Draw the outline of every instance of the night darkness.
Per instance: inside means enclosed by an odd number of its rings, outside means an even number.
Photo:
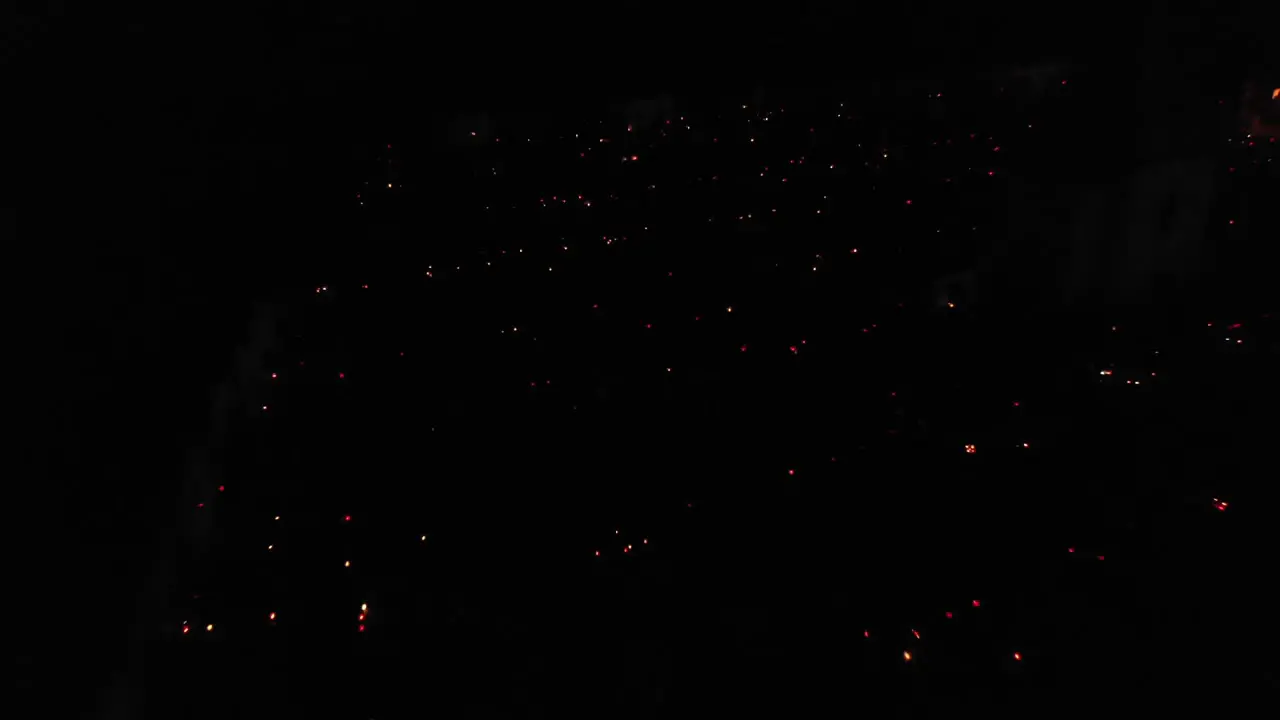
[[[6,21],[4,68],[11,85],[10,188],[1,226],[10,242],[10,410],[16,421],[10,623],[16,696],[42,716],[137,717],[786,717],[1073,716],[1096,711],[1258,713],[1276,693],[1275,488],[1277,297],[1280,101],[1274,11],[1247,3],[998,9],[908,2],[877,6],[818,2],[752,10],[740,4],[500,9],[295,3],[124,15],[45,4]]]

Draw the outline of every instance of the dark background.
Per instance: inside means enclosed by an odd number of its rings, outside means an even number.
[[[859,91],[890,126],[902,98],[939,81],[962,84],[1000,70],[1057,60],[1088,88],[1052,120],[1059,142],[1037,148],[1019,170],[1030,201],[992,207],[1002,225],[1043,229],[1041,235],[1070,248],[1084,232],[1054,231],[1038,208],[1076,208],[1101,195],[1136,205],[1149,167],[1196,168],[1220,158],[1211,141],[1239,107],[1245,82],[1274,78],[1275,57],[1260,7],[1199,3],[1166,13],[1153,6],[1016,10],[906,3],[877,8],[816,3],[750,13],[740,6],[483,10],[388,8],[356,10],[306,4],[125,15],[48,5],[21,10],[6,24],[5,71],[11,83],[9,234],[18,444],[15,550],[25,610],[13,624],[20,689],[80,708],[156,714],[207,689],[194,677],[246,688],[221,700],[234,708],[262,689],[227,671],[227,654],[157,670],[164,644],[143,640],[169,602],[150,603],[147,588],[179,580],[168,569],[192,458],[220,409],[216,388],[233,370],[255,313],[328,276],[384,269],[400,253],[394,238],[431,227],[431,219],[390,207],[374,227],[342,206],[384,142],[407,143],[406,168],[442,208],[458,186],[449,173],[448,131],[474,112],[520,127],[557,122],[662,92],[705,107],[762,89],[799,100],[835,87]],[[471,614],[474,633],[428,628],[373,651],[352,680],[377,690],[385,713],[412,707],[414,678],[395,673],[427,640],[447,649],[427,662],[437,688],[476,682],[478,695],[576,695],[572,673],[513,682],[484,660],[495,654],[533,657],[575,647],[580,658],[610,650],[606,640],[556,634],[577,613],[598,617],[622,597],[625,612],[652,600],[656,627],[688,606],[740,629],[692,646],[641,647],[634,662],[678,676],[719,666],[687,706],[748,704],[737,683],[769,687],[778,708],[845,692],[895,706],[898,689],[928,710],[961,696],[994,706],[1057,708],[1068,697],[1083,705],[1111,694],[1176,706],[1188,687],[1223,689],[1191,697],[1209,705],[1275,686],[1264,576],[1266,489],[1246,480],[1265,476],[1266,411],[1274,397],[1265,356],[1222,359],[1177,331],[1204,317],[1269,311],[1275,222],[1256,210],[1250,243],[1224,247],[1208,232],[1167,267],[1136,251],[1114,266],[1088,260],[1066,279],[1033,263],[980,272],[992,309],[980,326],[903,328],[897,354],[857,355],[861,369],[893,368],[951,348],[980,348],[957,365],[1017,388],[1016,376],[1106,355],[1090,332],[1112,321],[1149,328],[1150,344],[1182,348],[1185,385],[1143,404],[1118,406],[1067,381],[1037,385],[1053,415],[1055,444],[1090,450],[1042,469],[1043,487],[1025,488],[1026,467],[1000,465],[989,497],[934,487],[936,507],[962,508],[981,520],[974,543],[1000,549],[975,561],[932,560],[927,580],[913,581],[898,561],[928,556],[903,538],[877,562],[863,549],[851,561],[840,553],[840,493],[792,498],[787,512],[766,492],[723,492],[720,479],[789,463],[791,448],[806,448],[810,462],[840,445],[816,419],[780,432],[735,409],[750,378],[722,377],[714,417],[739,418],[704,441],[695,483],[668,473],[701,426],[670,425],[635,462],[619,462],[660,417],[619,400],[606,417],[562,421],[584,438],[560,453],[548,451],[549,431],[526,432],[542,409],[504,415],[491,434],[519,439],[506,454],[486,454],[480,473],[464,442],[439,441],[436,472],[508,477],[563,463],[564,493],[590,487],[601,466],[651,488],[639,499],[620,494],[560,503],[561,511],[607,508],[689,548],[679,556],[593,586],[575,585],[577,567],[511,555],[481,574],[461,558],[502,556],[502,552],[443,552],[431,588],[391,583],[389,606],[418,597]],[[957,608],[973,585],[1007,600],[999,627],[965,628],[951,648],[1001,648],[999,637],[1031,637],[1046,661],[1031,676],[1009,680],[997,668],[902,679],[878,654],[844,649],[866,616],[905,620],[932,611],[939,588]],[[1055,567],[1031,590],[1008,578],[1071,530],[1120,555],[1106,572]],[[863,490],[885,507],[900,507],[950,465],[922,444],[908,470],[891,454],[863,461],[866,475],[912,478]],[[432,516],[433,533],[500,546],[538,530],[550,548],[573,546],[572,524],[547,502],[535,525],[485,534],[466,530],[469,512]],[[463,429],[505,410],[480,366],[456,359],[432,370],[464,373],[448,402]],[[1226,532],[1186,529],[1216,475],[1253,502]],[[944,425],[972,396],[918,382],[916,415]],[[716,499],[696,532],[681,518],[645,505],[671,490]],[[570,589],[572,604],[533,596],[508,620],[488,605],[531,586]],[[1018,253],[981,248],[928,270],[925,282]],[[480,487],[461,485],[418,500],[433,507],[471,507],[488,502]],[[864,518],[861,547],[873,547],[910,514],[900,510]],[[422,318],[423,308],[387,296],[367,311],[389,323]],[[401,451],[417,444],[390,429],[326,427]],[[522,629],[523,654],[473,639],[506,623]],[[308,314],[309,335],[348,336],[356,320]],[[960,529],[937,509],[917,542],[942,544]],[[1030,536],[1011,548],[995,518],[1014,517]],[[303,681],[284,708],[325,708]],[[545,494],[513,483],[499,486],[513,507]],[[316,676],[341,682],[343,665],[297,660]],[[608,672],[578,660],[602,704]],[[755,413],[783,411],[790,388],[774,388]],[[817,337],[839,317],[835,307],[810,319]],[[1264,208],[1275,180],[1237,202]],[[1021,320],[1028,308],[1062,320],[1042,328]],[[781,537],[762,542],[757,517],[773,517]],[[865,568],[867,591],[846,581],[845,563]],[[392,503],[372,491],[352,504],[384,509]],[[444,334],[473,316],[432,317]],[[713,548],[727,539],[750,547],[727,558]],[[755,377],[780,371],[786,358],[762,360]],[[485,296],[517,298],[524,288],[514,282]],[[296,659],[324,642],[291,640]],[[1247,378],[1249,392],[1219,385],[1223,377]],[[1216,199],[1228,192],[1217,183],[1197,192]],[[398,557],[372,576],[396,577]],[[342,709],[368,711],[351,692]],[[351,257],[350,237],[372,238]],[[264,500],[242,500],[247,518]],[[432,595],[451,582],[459,597]],[[392,376],[369,359],[368,375]],[[1016,320],[1017,343],[1000,331]],[[1177,491],[1155,483],[1163,469]],[[1058,626],[1045,619],[1079,609]]]

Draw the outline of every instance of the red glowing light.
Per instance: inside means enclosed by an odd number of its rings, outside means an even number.
[[[220,492],[224,492],[225,490],[225,485],[219,485],[218,487],[218,491]]]
[[[345,515],[344,517],[344,521],[347,522],[351,522],[353,516],[349,515]]]
[[[359,625],[358,630],[358,632],[362,632],[361,633],[365,632],[365,626],[363,625]]]
[[[950,611],[946,611],[944,616],[948,619],[952,619],[954,614]]]
[[[864,638],[869,638],[870,634],[868,630],[864,630]]]
[[[345,377],[345,373],[341,372],[339,372],[338,375],[339,379],[344,379]]]
[[[598,550],[594,552],[594,553],[597,558],[600,554],[600,553]]]
[[[182,634],[188,634],[190,631],[190,627],[184,624],[182,628]]]
[[[1013,652],[1013,657],[1015,661],[1021,661],[1022,657],[1020,653],[1016,652]]]
[[[1074,547],[1070,547],[1067,549],[1068,553],[1073,553],[1075,552],[1075,548]]]
[[[1098,555],[1097,558],[1099,561],[1103,561],[1105,560],[1105,556],[1103,555]]]
[[[905,203],[908,207],[909,206],[913,204],[913,201],[909,199],[905,201]]]
[[[272,379],[276,379],[278,377],[277,373],[273,373],[275,372],[271,373],[271,377]]]
[[[790,476],[794,476],[795,474],[795,470],[793,469],[789,469],[788,471],[788,475]]]
[[[976,608],[977,608],[981,606],[981,601],[976,599],[972,601],[972,606]]]
[[[269,615],[269,620],[274,621],[276,620],[276,613],[272,611]]]

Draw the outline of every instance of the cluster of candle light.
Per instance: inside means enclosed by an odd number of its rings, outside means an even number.
[[[545,209],[556,205],[565,206],[572,204],[585,210],[594,206],[590,195],[585,188],[583,192],[544,192],[528,199],[529,204]],[[799,183],[790,183],[793,173],[799,172],[799,166],[805,166],[806,156],[789,158],[784,169],[791,168],[790,173],[780,173],[766,164],[752,171],[758,179],[771,183],[776,182],[778,188],[785,187],[789,193]],[[877,169],[891,157],[888,147],[877,150],[874,166],[871,160],[860,163],[840,161],[825,163],[827,170],[833,172],[843,172],[848,165]],[[609,556],[636,554],[637,544],[619,542],[607,551],[597,548],[589,550],[592,556],[604,560]],[[452,272],[446,267],[439,268],[429,264],[423,274],[426,279],[439,281],[444,273],[460,272],[464,266],[454,263]],[[626,243],[628,236],[619,232],[611,232],[599,236],[594,242],[601,242],[610,248]],[[749,117],[743,118],[749,124],[753,122],[767,122],[772,118],[785,112],[784,107],[774,110],[762,110]],[[369,614],[368,603],[362,603],[356,618],[355,631],[362,634],[366,631]],[[886,201],[898,204],[912,212],[922,212],[918,198],[898,197]],[[833,206],[828,195],[814,196],[814,214],[821,215],[826,209],[830,215]],[[1007,154],[1006,141],[999,145],[991,136],[986,136],[985,143],[993,158],[999,153]],[[799,355],[802,348],[809,352],[809,345],[806,339],[793,337],[796,342],[782,346],[793,355]],[[1148,370],[1149,374],[1140,379],[1135,374],[1125,378],[1125,385],[1141,385],[1143,380],[1149,381],[1157,376],[1156,372]],[[621,162],[628,165],[644,163],[644,157],[638,153],[628,153],[621,156]],[[911,663],[919,651],[918,645],[902,650],[902,662]],[[976,176],[991,178],[996,175],[1000,168],[981,168],[977,170],[969,169]],[[492,267],[494,260],[508,255],[508,249],[500,249],[496,256],[487,254],[483,260],[485,267]],[[1110,367],[1098,371],[1102,382],[1116,378],[1116,368]],[[977,444],[965,442],[960,448],[965,455],[976,455],[978,451]],[[518,336],[522,333],[519,326],[498,328],[500,334]],[[330,285],[315,285],[313,295],[322,296],[330,293]],[[755,219],[756,212],[743,212],[733,217],[743,222]],[[812,271],[817,272],[824,261],[821,253],[814,253],[815,264],[811,265]],[[705,181],[703,177],[691,178],[690,182],[697,181],[721,182],[721,174],[713,174]],[[1213,497],[1213,507],[1220,511],[1226,511],[1228,503]],[[653,322],[643,322],[636,329],[637,333],[654,329]],[[1031,448],[1031,443],[1019,440],[1013,443],[1014,448],[1026,450]],[[551,385],[551,379],[530,380],[530,386]],[[1010,650],[1010,657],[1017,662],[1024,660],[1020,650]],[[276,623],[278,616],[276,611],[270,611],[266,619],[273,627]],[[754,347],[746,343],[735,344],[739,352],[745,353]],[[912,628],[909,635],[917,641],[923,641],[921,631]],[[952,145],[957,140],[961,138],[945,138],[932,144]],[[949,310],[956,310],[956,302],[945,300],[940,304]],[[181,626],[181,634],[190,635],[191,626],[184,620]],[[733,304],[725,304],[722,311],[727,315],[736,312]],[[615,202],[619,200],[617,194],[609,193],[604,196],[606,202]],[[639,538],[639,548],[650,546],[650,537]],[[692,128],[681,115],[679,126],[689,132]],[[971,601],[971,608],[976,611],[982,607],[981,600],[975,599]],[[352,558],[343,558],[342,567],[349,570],[352,566]],[[334,379],[339,382],[347,379],[346,372],[337,372]],[[606,145],[613,141],[608,137],[599,137],[597,145]],[[269,374],[270,381],[281,380],[281,374],[277,371]],[[583,302],[583,308],[589,305],[592,310],[599,310],[599,303]],[[688,316],[695,322],[700,321],[702,316],[689,311]],[[769,207],[768,217],[776,217],[778,213],[777,207]],[[668,120],[660,132],[665,137],[672,121]],[[569,252],[571,245],[557,243],[560,251]],[[524,255],[524,247],[513,249],[512,256]],[[386,182],[387,191],[395,191],[398,186],[392,182]],[[967,140],[981,143],[976,133],[970,133]],[[575,151],[584,158],[591,152],[591,148]],[[878,325],[872,324],[861,329],[861,333],[868,333]],[[798,472],[794,469],[787,469],[786,476],[793,479]],[[365,203],[363,193],[357,193],[356,197],[362,207]],[[630,135],[635,133],[634,125],[628,124],[625,132]],[[205,626],[206,633],[214,633],[214,624],[210,623]],[[427,542],[427,534],[418,534],[418,543]],[[949,620],[954,618],[953,611],[945,611],[944,617]],[[750,136],[745,144],[756,145],[756,137]],[[863,638],[871,639],[871,630],[863,630]],[[859,249],[855,247],[849,250],[849,255],[859,255]],[[366,290],[370,287],[368,283],[359,283],[359,290]],[[263,412],[268,412],[271,405],[264,402],[261,406]],[[1241,324],[1237,323],[1227,327],[1231,331],[1238,330]],[[268,553],[274,551],[276,546],[272,543],[266,545]],[[342,522],[350,523],[352,519],[350,515],[345,515]],[[954,178],[949,177],[940,179],[945,183],[951,183]],[[1097,561],[1105,561],[1105,555],[1096,554]],[[715,144],[720,143],[720,137],[716,136],[710,141]],[[1076,547],[1069,547],[1066,552],[1076,554]],[[840,114],[841,119],[852,119],[852,115]],[[667,373],[673,372],[673,367],[663,365]],[[501,143],[501,137],[493,137],[493,143]],[[1233,342],[1240,345],[1244,340],[1236,337]],[[675,272],[667,270],[666,277],[672,277]],[[555,271],[554,266],[547,266],[546,271]],[[1021,403],[1014,400],[1013,407],[1020,407]],[[655,184],[648,184],[647,189],[654,190]],[[490,211],[493,205],[486,205],[485,210]],[[471,132],[470,137],[477,137],[477,132]],[[1225,341],[1232,342],[1233,338],[1229,335]],[[275,515],[273,519],[278,522],[281,516]],[[620,537],[620,529],[613,534]],[[714,222],[716,218],[711,216],[708,220]],[[813,127],[808,129],[810,133],[815,132]],[[219,491],[225,490],[224,486],[219,486]],[[404,357],[404,352],[400,350],[399,355]],[[203,508],[205,504],[200,502],[199,507]],[[942,97],[942,93],[937,93],[937,97]],[[387,144],[388,151],[393,147]],[[816,164],[810,163],[810,169]],[[743,105],[744,111],[749,106]]]

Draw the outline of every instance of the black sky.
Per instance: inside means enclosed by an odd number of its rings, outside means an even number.
[[[523,6],[500,11],[470,5],[291,3],[127,10],[50,2],[21,8],[7,21],[2,73],[9,79],[4,232],[13,239],[7,271],[21,299],[11,333],[21,356],[22,399],[33,440],[22,449],[24,476],[50,479],[20,488],[24,533],[47,538],[47,554],[25,557],[37,588],[48,588],[48,616],[85,617],[78,593],[144,572],[148,545],[170,530],[154,514],[172,505],[164,481],[207,418],[203,394],[225,370],[255,300],[276,296],[305,273],[301,257],[335,227],[329,209],[348,189],[362,147],[444,126],[460,111],[552,110],[650,94],[730,94],[762,87],[819,88],[836,83],[863,84],[885,94],[913,92],[940,77],[968,78],[1001,67],[1054,61],[1080,67],[1098,81],[1079,130],[1090,153],[1063,155],[1064,166],[1122,174],[1114,159],[1175,155],[1209,126],[1180,99],[1233,94],[1245,76],[1275,70],[1274,13],[1259,3],[1196,3],[1154,23],[1160,3],[992,7],[977,4],[813,2],[749,9],[741,3]],[[59,626],[21,639],[35,648],[26,658],[67,655],[70,672],[90,673],[112,660],[110,650],[71,653],[80,627]],[[117,640],[133,607],[124,592],[106,608],[103,632]],[[177,387],[194,400],[155,416]],[[153,438],[154,453],[136,454],[138,437]],[[1159,136],[1154,146],[1139,145],[1138,134]]]

